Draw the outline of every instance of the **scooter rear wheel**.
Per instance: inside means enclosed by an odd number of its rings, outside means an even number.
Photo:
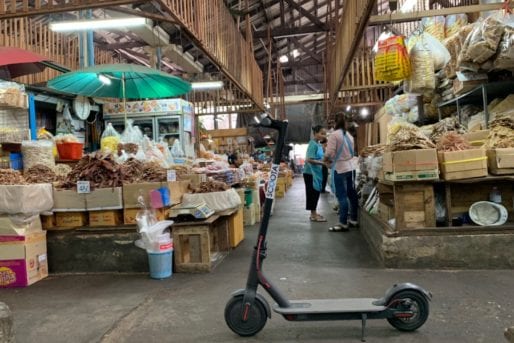
[[[410,302],[409,309],[404,309],[415,313],[412,317],[405,318],[397,317],[387,318],[388,321],[392,326],[401,331],[414,331],[423,325],[429,317],[429,303],[425,296],[424,296],[418,292],[409,290],[405,290],[398,293],[393,296],[390,301],[390,304],[397,303],[399,304],[391,306],[394,308],[402,306],[406,301]]]
[[[235,333],[241,336],[246,337],[252,336],[258,333],[265,326],[267,319],[267,313],[264,304],[256,297],[254,303],[249,309],[247,320],[243,321],[242,315],[243,305],[243,295],[239,295],[231,298],[225,308],[225,320],[230,329]]]

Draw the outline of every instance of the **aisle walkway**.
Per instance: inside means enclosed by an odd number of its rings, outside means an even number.
[[[146,275],[93,275],[52,277],[26,289],[14,290],[0,290],[0,301],[6,302],[14,312],[18,343],[31,342],[79,342],[146,342],[359,342],[360,322],[335,322],[291,323],[274,314],[262,332],[254,338],[244,339],[237,337],[226,327],[223,317],[224,306],[232,290],[243,287],[257,228],[246,230],[246,240],[211,274],[175,274],[171,280],[157,281],[148,279]],[[299,178],[284,199],[279,200],[270,227],[268,259],[265,264],[266,273],[291,298],[323,298],[371,296],[381,297],[387,288],[396,282],[409,281],[421,284],[433,293],[432,312],[427,324],[416,333],[406,334],[395,330],[385,321],[370,321],[368,331],[368,342],[503,342],[502,329],[514,324],[514,271],[435,271],[385,270],[372,257],[365,242],[357,231],[346,233],[329,233],[326,224],[308,223],[308,214],[304,209],[303,183]],[[322,196],[322,211],[332,221],[336,220],[327,203],[328,196]]]

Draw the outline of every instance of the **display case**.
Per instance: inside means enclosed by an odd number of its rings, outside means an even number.
[[[158,142],[163,141],[169,144],[170,150],[176,140],[180,141],[183,150],[186,157],[194,158],[194,117],[192,104],[182,99],[162,99],[160,100],[136,101],[126,103],[126,114],[122,103],[108,103],[104,104],[104,118],[106,123],[110,122],[119,133],[122,133],[125,127],[125,118],[134,120],[134,125],[137,125],[143,133],[153,140]]]

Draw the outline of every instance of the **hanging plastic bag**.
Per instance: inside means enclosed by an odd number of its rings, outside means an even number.
[[[405,79],[409,77],[411,72],[410,62],[409,59],[403,36],[393,36],[383,41],[379,41],[379,48],[374,60],[374,67],[375,79],[379,81],[397,81]]]
[[[118,145],[120,142],[120,136],[116,130],[114,128],[111,123],[108,123],[108,124],[101,137],[101,150],[102,152],[113,153],[113,154],[117,152],[118,150]]]
[[[423,94],[424,91],[435,89],[435,76],[434,63],[432,62],[431,53],[425,46],[425,40],[422,38],[417,40],[417,41],[409,53],[412,70],[411,76],[404,84],[404,91],[407,93]]]
[[[395,35],[390,31],[386,31],[381,33],[377,41],[374,45],[372,51],[374,52],[372,53],[377,53],[379,48],[379,42],[385,41],[386,40]]]
[[[427,32],[440,41],[443,41],[445,38],[445,16],[435,16],[433,17],[425,17],[421,20],[421,24],[424,32]]]

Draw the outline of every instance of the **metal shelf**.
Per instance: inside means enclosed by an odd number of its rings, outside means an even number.
[[[438,104],[439,121],[442,119],[441,108],[447,106],[456,105],[457,109],[457,115],[461,123],[460,112],[460,107],[466,105],[474,104],[475,105],[482,105],[485,118],[485,127],[488,128],[489,124],[489,114],[488,110],[489,98],[505,97],[514,93],[514,81],[500,81],[502,82],[485,83],[455,98]]]

